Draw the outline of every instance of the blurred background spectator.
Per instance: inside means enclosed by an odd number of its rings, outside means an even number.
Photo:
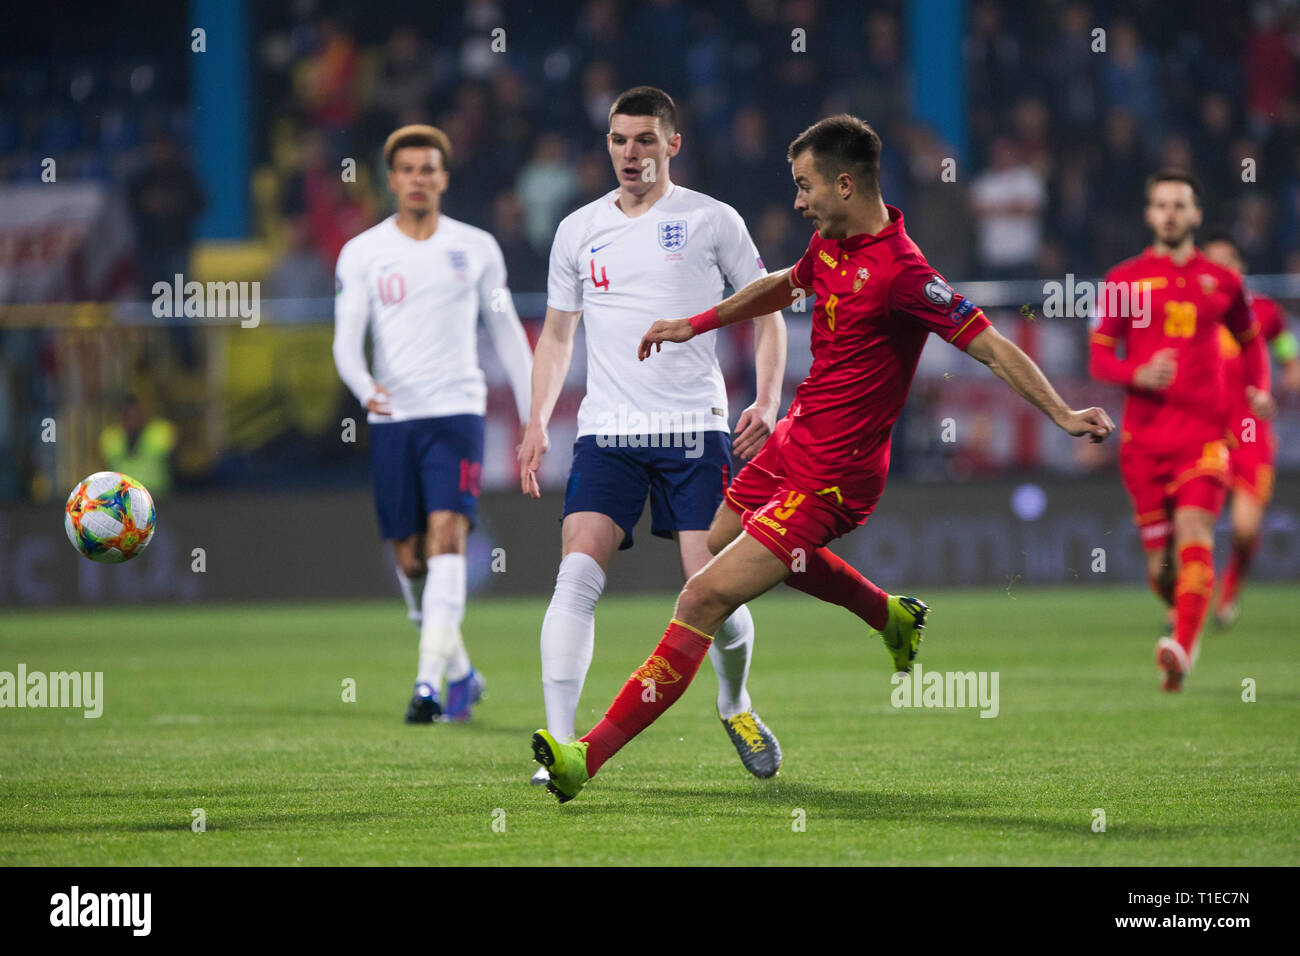
[[[151,300],[153,283],[161,280],[172,284],[176,274],[188,274],[196,221],[204,206],[204,198],[196,176],[170,136],[159,133],[150,138],[144,164],[127,182],[125,190],[134,226],[140,295]]]
[[[545,288],[548,274],[548,256],[539,251],[529,240],[525,231],[524,208],[516,191],[501,192],[494,200],[491,223],[488,227],[497,241],[508,264],[508,282],[513,289],[536,290]]]
[[[300,215],[287,222],[289,246],[277,259],[267,281],[266,295],[272,299],[308,299],[332,296],[334,290],[333,271],[316,248],[308,220]]]
[[[538,137],[531,157],[518,176],[516,191],[524,200],[525,233],[535,249],[549,251],[556,227],[564,216],[570,211],[571,201],[577,190],[577,176],[566,156],[564,138],[557,133],[543,133]]]
[[[177,276],[188,276],[196,224],[204,205],[204,198],[197,177],[171,138],[164,133],[156,133],[149,140],[144,166],[127,182],[125,190],[134,228],[139,295],[146,300],[155,299],[154,284],[161,281],[170,288],[177,283]],[[171,337],[181,362],[188,368],[196,367],[198,360],[197,337],[192,326],[181,315],[171,327]]]
[[[994,140],[990,148],[990,166],[975,177],[971,186],[971,207],[976,220],[977,252],[981,274],[990,278],[1012,278],[1033,273],[1042,238],[1042,220],[1047,197],[1043,175],[1024,159],[1015,143],[1010,138],[1000,137]]]
[[[148,415],[137,396],[128,394],[123,399],[120,422],[108,425],[100,435],[99,445],[105,468],[129,475],[143,483],[155,499],[165,498],[171,492],[172,478],[171,455],[176,443],[176,430],[172,423],[163,418]]]

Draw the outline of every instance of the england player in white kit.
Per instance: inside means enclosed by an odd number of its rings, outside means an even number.
[[[527,421],[531,352],[507,287],[503,256],[495,239],[487,232],[440,214],[440,197],[448,185],[449,140],[435,127],[421,125],[398,128],[385,143],[389,187],[397,199],[398,213],[350,240],[340,252],[336,269],[334,358],[341,378],[370,414],[372,472],[381,534],[394,545],[399,581],[411,619],[420,630],[417,679],[405,720],[410,723],[468,719],[484,683],[471,664],[461,635],[466,599],[466,553],[468,533],[475,520],[481,481],[487,387],[477,356],[477,322],[482,318],[513,389],[521,422]],[[367,327],[372,334],[374,371],[367,368],[364,349]]]
[[[558,227],[551,252],[546,321],[535,352],[529,422],[519,454],[522,490],[539,498],[536,472],[549,445],[546,429],[569,366],[578,320],[586,322],[587,390],[578,414],[578,433],[563,509],[561,565],[541,633],[542,678],[548,729],[558,741],[572,738],[577,706],[594,647],[594,611],[613,552],[631,547],[633,528],[650,498],[653,535],[677,539],[684,580],[708,563],[707,532],[733,471],[731,453],[747,460],[757,452],[776,424],[785,359],[785,326],[779,312],[755,321],[757,401],[740,415],[732,447],[725,384],[715,354],[716,334],[699,335],[658,368],[637,361],[636,350],[646,326],[661,317],[701,312],[719,298],[727,281],[737,290],[766,273],[741,217],[731,206],[670,182],[668,165],[681,146],[673,100],[659,89],[638,86],[620,95],[611,109],[607,145],[620,187],[566,217]],[[755,714],[746,687],[753,637],[753,619],[744,605],[720,629],[709,653],[719,680],[718,713],[747,770],[759,777],[775,776],[782,760],[778,741]],[[532,779],[539,785],[549,780],[543,768]]]

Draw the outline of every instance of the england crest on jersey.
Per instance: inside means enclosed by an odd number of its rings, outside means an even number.
[[[686,220],[661,221],[658,225],[658,242],[665,251],[674,252],[684,247],[687,241],[687,224]]]

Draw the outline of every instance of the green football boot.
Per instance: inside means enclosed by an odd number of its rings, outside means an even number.
[[[586,767],[586,757],[588,746],[587,742],[560,743],[544,729],[539,729],[532,737],[532,747],[535,761],[542,765],[549,773],[549,779],[546,784],[548,791],[556,796],[560,803],[565,803],[577,796],[589,779]]]
[[[897,672],[909,672],[916,657],[929,609],[928,605],[915,598],[890,595],[887,600],[889,619],[881,634],[883,641]]]

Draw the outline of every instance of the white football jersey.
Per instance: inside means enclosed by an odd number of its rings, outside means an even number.
[[[616,204],[618,189],[570,214],[559,224],[551,251],[547,306],[562,311],[582,311],[588,352],[586,393],[578,413],[578,435],[659,434],[729,429],[726,388],[715,354],[716,331],[697,336],[687,343],[667,343],[643,363],[635,355],[641,338],[655,320],[690,317],[721,301],[725,280],[738,290],[767,273],[741,216],[730,206],[698,192],[669,183],[668,191],[646,213],[630,219]]]
[[[435,233],[426,240],[414,240],[399,229],[394,215],[348,241],[341,250],[336,267],[335,331],[333,353],[340,376],[363,406],[375,393],[376,381],[390,392],[392,415],[368,414],[371,423],[466,414],[485,415],[487,388],[478,357],[477,320],[482,318],[511,384],[521,422],[526,422],[530,403],[531,351],[507,286],[504,258],[492,234],[441,214]],[[367,366],[363,348],[368,325],[373,339],[373,378]]]

